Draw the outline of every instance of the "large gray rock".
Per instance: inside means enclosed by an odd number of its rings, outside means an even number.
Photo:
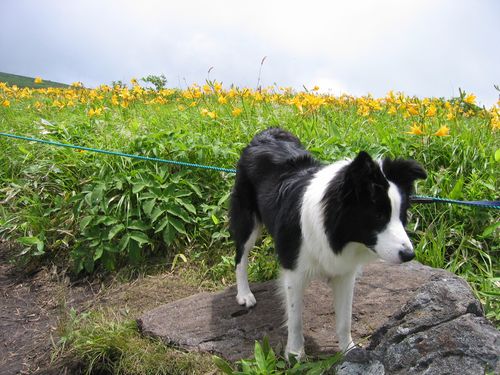
[[[484,373],[485,368],[496,372],[500,365],[500,333],[484,318],[481,306],[463,280],[445,271],[433,269],[415,262],[395,266],[379,262],[367,266],[357,282],[354,296],[352,333],[355,341],[368,349],[359,349],[348,354],[344,363],[337,369],[339,374],[461,374]],[[276,293],[275,281],[251,285],[258,304],[249,310],[237,305],[235,298],[236,290],[232,287],[218,293],[201,293],[157,308],[138,318],[138,325],[144,334],[158,337],[168,344],[191,350],[210,351],[233,361],[252,356],[254,342],[268,336],[271,344],[278,352],[286,344],[286,331],[282,304]],[[331,292],[323,283],[315,282],[308,289],[305,297],[304,330],[307,354],[314,356],[332,353],[338,350],[334,334],[335,322]]]

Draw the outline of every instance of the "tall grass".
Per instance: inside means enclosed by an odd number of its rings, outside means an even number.
[[[92,147],[230,168],[234,168],[240,152],[256,132],[271,126],[280,126],[296,134],[316,157],[326,162],[353,156],[362,149],[378,156],[415,158],[426,167],[429,177],[417,185],[418,193],[458,199],[498,199],[498,148],[499,106],[488,109],[477,107],[473,95],[462,92],[458,98],[415,98],[392,92],[382,98],[321,95],[315,91],[295,92],[289,89],[275,87],[259,90],[232,87],[225,90],[219,82],[208,82],[203,86],[192,86],[184,90],[162,88],[146,89],[134,81],[130,89],[121,85],[88,90],[77,84],[68,89],[21,89],[0,83],[0,127],[2,131]],[[0,156],[0,236],[21,243],[23,259],[31,261],[41,258],[66,259],[73,264],[75,272],[113,271],[126,264],[139,265],[147,259],[161,255],[180,265],[192,266],[200,276],[218,283],[233,283],[232,245],[227,237],[227,203],[234,175],[133,160],[0,138],[3,152]],[[498,211],[446,205],[414,205],[408,229],[416,245],[417,258],[424,263],[449,270],[466,278],[483,302],[490,318],[499,319],[499,278]],[[255,281],[276,276],[277,267],[273,257],[271,240],[264,240],[252,257],[250,273]]]

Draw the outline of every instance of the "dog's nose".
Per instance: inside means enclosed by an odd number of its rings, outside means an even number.
[[[415,253],[411,247],[404,246],[402,250],[399,251],[399,255],[402,262],[406,262],[411,260],[415,257]]]

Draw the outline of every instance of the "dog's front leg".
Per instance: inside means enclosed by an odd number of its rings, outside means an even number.
[[[285,353],[285,358],[296,357],[297,360],[301,360],[305,356],[304,347],[303,325],[302,321],[303,311],[303,298],[306,282],[304,275],[297,270],[284,270],[282,274],[283,280],[283,286],[286,302],[287,323],[288,333],[287,343]]]
[[[354,286],[356,273],[354,272],[338,276],[331,279],[330,283],[334,296],[334,304],[336,319],[336,329],[338,342],[341,350],[346,352],[355,346],[351,336],[351,327],[352,305]]]

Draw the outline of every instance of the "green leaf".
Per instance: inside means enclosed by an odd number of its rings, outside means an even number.
[[[485,228],[482,234],[482,237],[488,237],[492,234],[499,228],[500,228],[500,221],[499,221]]]
[[[213,356],[212,359],[212,360],[214,363],[218,368],[220,370],[225,374],[229,375],[233,375],[234,373],[228,362],[221,358],[217,356]]]
[[[196,215],[196,208],[190,203],[188,203],[183,201],[179,203],[189,212],[195,215]]]
[[[184,224],[180,221],[172,217],[170,217],[169,222],[171,226],[175,228],[176,231],[183,234],[187,234],[185,230]]]
[[[185,222],[188,223],[190,222],[189,218],[185,211],[181,209],[177,206],[171,206],[167,208],[167,212],[179,218]]]
[[[104,247],[101,243],[101,246],[97,247],[96,251],[94,252],[93,259],[95,261],[101,258],[102,255],[104,250]]]
[[[165,215],[163,219],[156,227],[155,225],[155,233],[157,233],[163,230],[169,223],[169,216],[167,215]]]
[[[40,255],[44,254],[44,243],[42,240],[35,236],[31,236],[27,237],[19,237],[16,241],[26,246],[36,246],[37,250],[37,251],[34,255]],[[28,248],[27,251],[24,251],[23,254],[30,250]]]
[[[143,210],[146,215],[150,216],[153,209],[155,205],[156,201],[156,199],[152,199],[145,201],[142,206]]]
[[[154,223],[159,217],[167,211],[159,207],[155,207],[155,208],[152,213],[150,217],[151,218],[151,222]]]
[[[128,245],[130,240],[130,234],[128,233],[126,233],[121,239],[118,245],[118,250],[119,252],[123,252]]]
[[[103,220],[102,219],[102,224],[109,226],[117,223],[118,221],[115,217],[105,216]]]
[[[213,214],[212,213],[211,218],[212,220],[215,225],[218,225],[219,223],[219,221],[217,217]]]
[[[463,177],[460,177],[453,188],[449,195],[450,198],[453,199],[458,199],[462,197],[462,191],[464,183],[464,181]]]
[[[500,149],[497,149],[495,152],[495,160],[496,162],[500,162]]]
[[[177,233],[174,228],[167,223],[167,224],[162,233],[162,235],[164,242],[168,245],[172,244],[175,239]]]
[[[99,185],[95,186],[91,194],[91,201],[93,205],[97,204],[101,202],[104,196],[104,193],[106,188],[104,184],[97,184]]]
[[[80,231],[83,232],[89,224],[94,218],[93,216],[84,216],[80,222]]]
[[[133,184],[132,189],[132,193],[135,194],[139,193],[141,191],[146,187],[147,187],[147,184],[143,182],[138,182],[140,183]]]
[[[126,227],[129,229],[139,230],[142,231],[146,231],[150,229],[150,226],[147,224],[143,222],[138,220],[134,220]]]
[[[149,238],[145,233],[138,231],[132,231],[130,234],[130,238],[137,242],[140,247],[141,245],[141,248],[144,244],[148,244],[151,243]]]
[[[112,240],[116,235],[117,234],[124,229],[125,229],[125,226],[122,224],[118,224],[114,226],[113,226],[108,233],[108,240]]]
[[[255,340],[255,344],[254,351],[255,361],[257,366],[261,372],[265,373],[266,369],[266,358],[264,354],[263,350],[259,342]]]

